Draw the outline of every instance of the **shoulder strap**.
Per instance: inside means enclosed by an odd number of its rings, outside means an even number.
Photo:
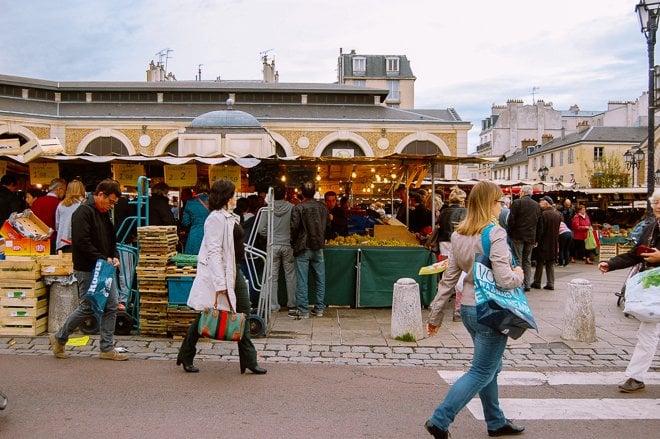
[[[209,207],[207,202],[205,202],[198,197],[195,198],[205,207],[208,212],[209,208]]]
[[[491,246],[490,237],[490,233],[495,224],[491,223],[490,223],[482,230],[481,235],[482,246],[485,256],[489,257],[490,253]]]

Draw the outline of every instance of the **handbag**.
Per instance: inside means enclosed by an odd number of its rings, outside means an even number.
[[[105,259],[97,259],[89,287],[85,294],[85,298],[90,302],[92,311],[99,319],[104,313],[106,303],[111,291],[113,281],[115,281],[115,267]]]
[[[626,283],[624,313],[631,315],[643,322],[660,323],[660,267],[639,272],[629,277]]]
[[[481,237],[484,254],[479,253],[475,254],[473,268],[477,321],[482,324],[514,339],[518,339],[527,329],[538,329],[522,286],[509,290],[503,289],[497,286],[489,257],[490,251],[490,232],[495,224],[489,224],[482,232]]]
[[[241,341],[246,323],[246,317],[244,313],[238,313],[234,311],[232,303],[228,300],[231,311],[222,310],[218,309],[218,292],[216,292],[215,302],[213,308],[206,308],[202,311],[198,326],[198,332],[201,337],[212,338],[212,339],[228,341]]]
[[[590,227],[587,232],[587,235],[585,241],[585,249],[588,250],[593,250],[597,248],[597,245],[596,240],[594,236],[594,232],[592,228]]]

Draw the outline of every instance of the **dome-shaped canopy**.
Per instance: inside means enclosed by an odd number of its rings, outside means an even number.
[[[212,111],[201,115],[192,120],[190,127],[199,128],[229,128],[233,127],[246,128],[260,128],[262,127],[260,123],[254,116],[242,111],[229,109],[231,110],[226,110]]]

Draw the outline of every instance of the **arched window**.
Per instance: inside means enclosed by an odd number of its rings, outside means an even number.
[[[130,155],[127,149],[121,141],[114,137],[98,137],[89,143],[84,151],[98,156],[119,155],[124,156]]]
[[[276,146],[275,155],[278,157],[286,157],[287,155],[285,150],[282,145],[278,142],[276,142]]]
[[[401,154],[422,155],[443,155],[439,147],[433,143],[429,141],[422,141],[416,140],[406,145],[404,149],[402,150]],[[445,165],[434,165],[434,173],[436,178],[445,178]]]
[[[165,154],[170,154],[176,156],[180,155],[179,154],[178,138],[169,143],[167,146],[164,151]]]
[[[360,146],[350,141],[340,140],[331,143],[326,146],[320,156],[347,157],[358,157],[365,156],[364,152]]]

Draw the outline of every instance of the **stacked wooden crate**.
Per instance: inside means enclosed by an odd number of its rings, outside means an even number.
[[[11,336],[16,335],[35,336],[47,331],[48,297],[48,291],[42,281],[39,262],[29,257],[14,257],[6,260],[0,260],[0,335]]]
[[[176,254],[176,246],[178,239],[176,226],[146,226],[138,228],[139,251],[138,262],[136,270],[140,295],[140,333],[144,335],[167,336],[167,319],[168,293],[166,273],[168,260]]]

